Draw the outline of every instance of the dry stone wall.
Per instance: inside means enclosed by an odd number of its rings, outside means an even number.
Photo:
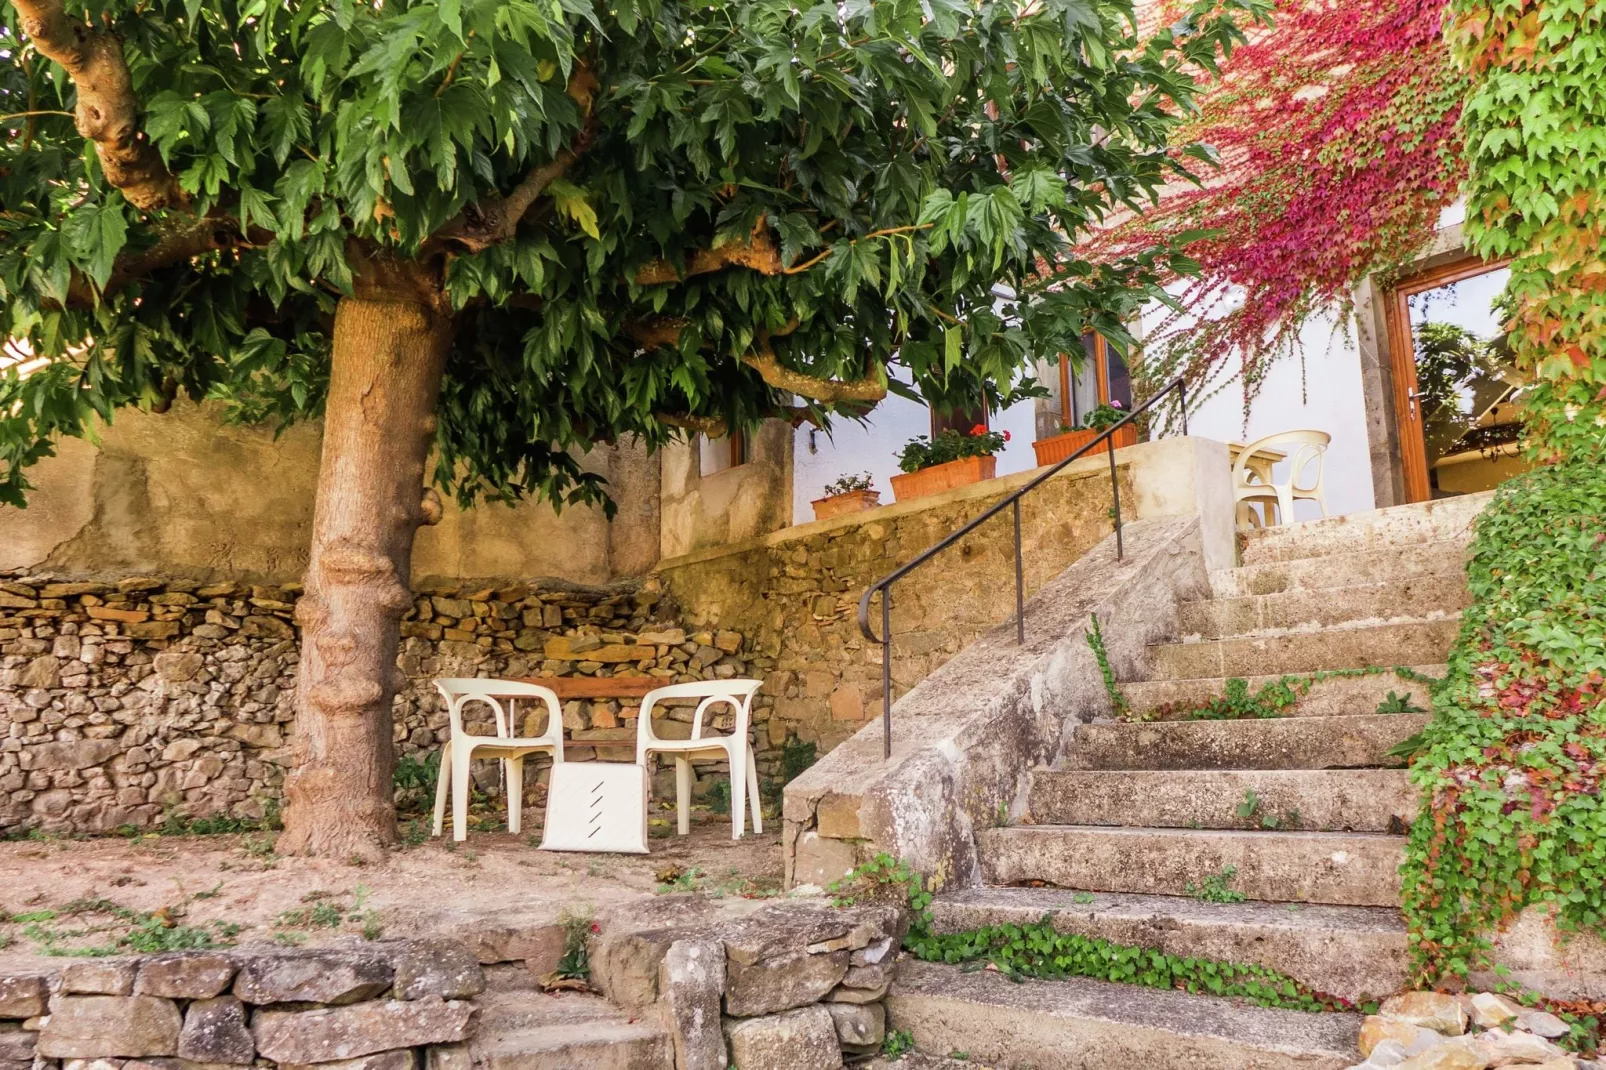
[[[157,825],[172,815],[264,819],[275,807],[291,754],[298,647],[293,612],[300,588],[129,577],[113,582],[60,582],[47,576],[0,576],[0,830],[99,833]],[[422,759],[449,734],[446,710],[431,682],[435,677],[480,677],[645,675],[666,681],[770,674],[774,660],[750,655],[739,632],[687,630],[655,582],[594,587],[547,581],[487,587],[441,586],[420,590],[405,622],[399,663],[406,681],[394,708],[398,751]],[[607,700],[565,703],[566,759],[595,758],[602,744],[634,740],[635,705]],[[762,693],[754,705],[761,776],[774,776],[780,761],[765,726],[774,701]],[[722,770],[712,763],[700,767],[699,791],[706,791]],[[664,734],[671,734],[690,709],[673,709]],[[531,792],[539,793],[544,771],[530,779]],[[628,759],[628,745],[603,756]]]

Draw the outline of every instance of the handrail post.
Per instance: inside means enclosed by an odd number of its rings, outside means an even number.
[[[1187,390],[1185,381],[1179,378],[1177,382],[1179,397],[1179,405],[1181,417],[1181,430],[1184,437],[1188,436]]]
[[[1113,439],[1106,442],[1106,449],[1109,459],[1109,467],[1112,491],[1114,529],[1116,537],[1118,561],[1124,559],[1124,550],[1117,471],[1114,453],[1114,444]]]
[[[1014,534],[1014,552],[1016,595],[1017,644],[1024,646],[1024,615],[1022,533],[1020,499],[1016,497],[1013,504]]]
[[[892,698],[890,661],[891,656],[890,623],[891,584],[882,589],[882,627],[881,640],[883,648],[882,669],[884,760],[890,759],[892,744],[891,718]]]

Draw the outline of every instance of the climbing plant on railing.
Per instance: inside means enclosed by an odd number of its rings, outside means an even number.
[[[1465,81],[1450,61],[1441,37],[1442,0],[1350,0],[1339,5],[1278,0],[1273,28],[1256,32],[1231,58],[1222,81],[1205,94],[1181,144],[1203,143],[1214,147],[1222,168],[1198,187],[1176,184],[1155,209],[1100,234],[1091,248],[1110,255],[1145,246],[1156,236],[1204,227],[1216,233],[1187,247],[1203,268],[1178,301],[1188,312],[1160,324],[1145,343],[1143,376],[1157,383],[1185,373],[1192,383],[1216,381],[1228,353],[1240,360],[1247,404],[1274,355],[1292,350],[1307,317],[1324,308],[1348,312],[1354,287],[1366,277],[1399,269],[1430,241],[1441,209],[1453,200],[1464,170],[1456,124]]]
[[[1533,380],[1523,399],[1529,456],[1542,466],[1504,485],[1479,520],[1468,578],[1473,596],[1411,775],[1424,792],[1424,811],[1414,824],[1403,874],[1409,938],[1421,980],[1466,973],[1489,963],[1490,932],[1528,907],[1548,907],[1562,928],[1606,930],[1606,803],[1600,792],[1606,766],[1606,362],[1606,76],[1606,5],[1565,0],[1452,0],[1445,35],[1471,78],[1462,127],[1469,154],[1467,237],[1479,254],[1513,258],[1505,301],[1514,363]]]

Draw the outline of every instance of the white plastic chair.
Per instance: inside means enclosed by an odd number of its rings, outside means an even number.
[[[1277,524],[1293,523],[1293,505],[1296,500],[1316,501],[1323,517],[1328,516],[1323,491],[1324,459],[1332,435],[1320,430],[1299,429],[1273,434],[1246,445],[1239,453],[1232,475],[1236,514],[1241,527],[1247,518],[1252,526],[1260,526],[1250,505],[1277,506]],[[1283,482],[1263,482],[1249,465],[1256,451],[1279,446],[1294,447],[1289,456],[1290,466],[1287,480]],[[1315,482],[1302,482],[1314,463]]]
[[[508,831],[517,835],[521,828],[523,793],[523,758],[532,753],[550,753],[555,764],[563,762],[562,714],[558,697],[551,688],[515,681],[469,678],[444,678],[435,680],[435,685],[447,702],[451,734],[442,749],[437,780],[433,832],[441,836],[448,786],[452,795],[454,841],[466,840],[471,761],[475,757],[502,759],[507,800]],[[545,734],[533,737],[519,737],[517,699],[536,698],[545,704],[548,716]],[[464,727],[463,708],[477,701],[489,707],[494,715],[495,736],[470,735]]]
[[[744,829],[744,807],[750,806],[754,833],[763,833],[754,751],[748,739],[752,700],[762,681],[752,679],[729,679],[676,684],[655,689],[644,695],[637,723],[637,762],[646,768],[649,756],[655,753],[673,754],[676,762],[677,813],[679,835],[688,835],[691,786],[691,758],[723,755],[729,763],[731,792],[732,839],[740,839]],[[655,704],[670,698],[701,698],[695,712],[689,740],[661,739],[652,728],[652,714]],[[735,710],[734,730],[729,736],[703,734],[705,713],[712,707],[724,704]]]

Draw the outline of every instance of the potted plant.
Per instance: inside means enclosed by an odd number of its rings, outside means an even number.
[[[846,475],[824,487],[824,497],[812,501],[816,521],[823,520],[836,516],[853,513],[876,507],[879,503],[879,492],[873,489],[873,478],[869,472],[860,474]]]
[[[899,466],[905,474],[891,477],[891,481],[896,500],[903,501],[993,478],[996,470],[995,456],[1010,438],[1009,432],[991,432],[979,423],[967,434],[951,428],[931,439],[919,435],[905,446],[900,455]]]
[[[1101,433],[1127,416],[1119,400],[1100,405],[1087,414],[1079,427],[1074,429],[1062,424],[1060,433],[1033,443],[1037,464],[1043,466],[1060,462],[1091,442]],[[1135,445],[1137,441],[1137,425],[1128,423],[1082,456],[1102,454],[1108,450],[1111,442],[1118,448]]]

